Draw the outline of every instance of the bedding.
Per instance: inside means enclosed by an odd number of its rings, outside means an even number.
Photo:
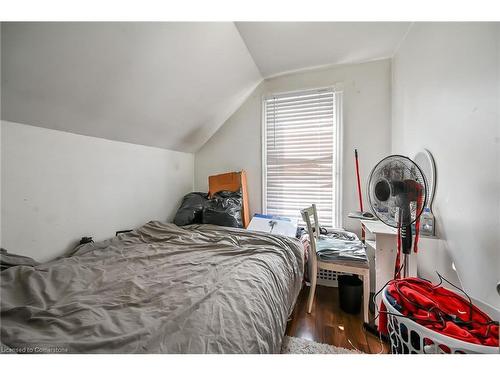
[[[279,353],[287,322],[301,287],[304,264],[302,244],[298,241],[287,237],[211,225],[193,225],[180,228],[175,225],[153,221],[133,231],[108,240],[79,246],[72,255],[34,266],[16,266],[1,272],[1,320],[0,341],[13,352],[69,353]]]
[[[0,271],[11,267],[20,265],[33,266],[40,264],[31,258],[15,254],[10,254],[6,249],[0,248]]]

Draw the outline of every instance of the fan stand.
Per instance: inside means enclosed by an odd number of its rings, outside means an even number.
[[[403,254],[403,277],[405,278],[409,277],[410,261],[410,255],[408,254]]]

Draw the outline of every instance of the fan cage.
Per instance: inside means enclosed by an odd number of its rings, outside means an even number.
[[[398,226],[392,216],[396,211],[389,212],[389,206],[394,203],[380,205],[383,207],[387,207],[388,213],[383,215],[379,210],[380,204],[377,199],[373,196],[375,183],[384,178],[389,180],[393,176],[382,175],[382,170],[387,167],[392,173],[395,173],[393,167],[389,167],[390,163],[398,164],[400,170],[403,170],[403,172],[400,172],[401,180],[404,175],[404,170],[409,171],[409,173],[412,179],[423,185],[423,198],[422,207],[420,207],[420,212],[416,212],[415,204],[412,205],[412,221],[408,225],[412,225],[422,213],[427,204],[427,200],[428,196],[427,192],[428,186],[426,177],[420,167],[408,157],[401,155],[390,155],[378,162],[372,170],[369,177],[367,187],[369,204],[375,216],[384,223],[389,226],[397,228]],[[391,201],[396,198],[391,197]],[[396,207],[391,208],[396,209]]]

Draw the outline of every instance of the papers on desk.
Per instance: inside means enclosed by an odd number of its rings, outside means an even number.
[[[273,215],[269,215],[255,214],[252,219],[247,229],[249,230],[269,233],[274,234],[282,235],[294,238],[296,237],[297,227],[297,219],[295,219]]]

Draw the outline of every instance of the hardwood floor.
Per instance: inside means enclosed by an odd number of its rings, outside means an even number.
[[[305,286],[301,291],[294,310],[287,326],[286,335],[308,339],[318,342],[351,349],[357,349],[366,353],[389,353],[389,346],[385,343],[380,341],[379,337],[368,332],[363,327],[363,320],[362,313],[355,315],[348,314],[341,310],[338,301],[338,288],[333,288],[321,286],[317,286],[315,299],[311,314],[307,314],[307,299],[309,291],[309,287]]]

